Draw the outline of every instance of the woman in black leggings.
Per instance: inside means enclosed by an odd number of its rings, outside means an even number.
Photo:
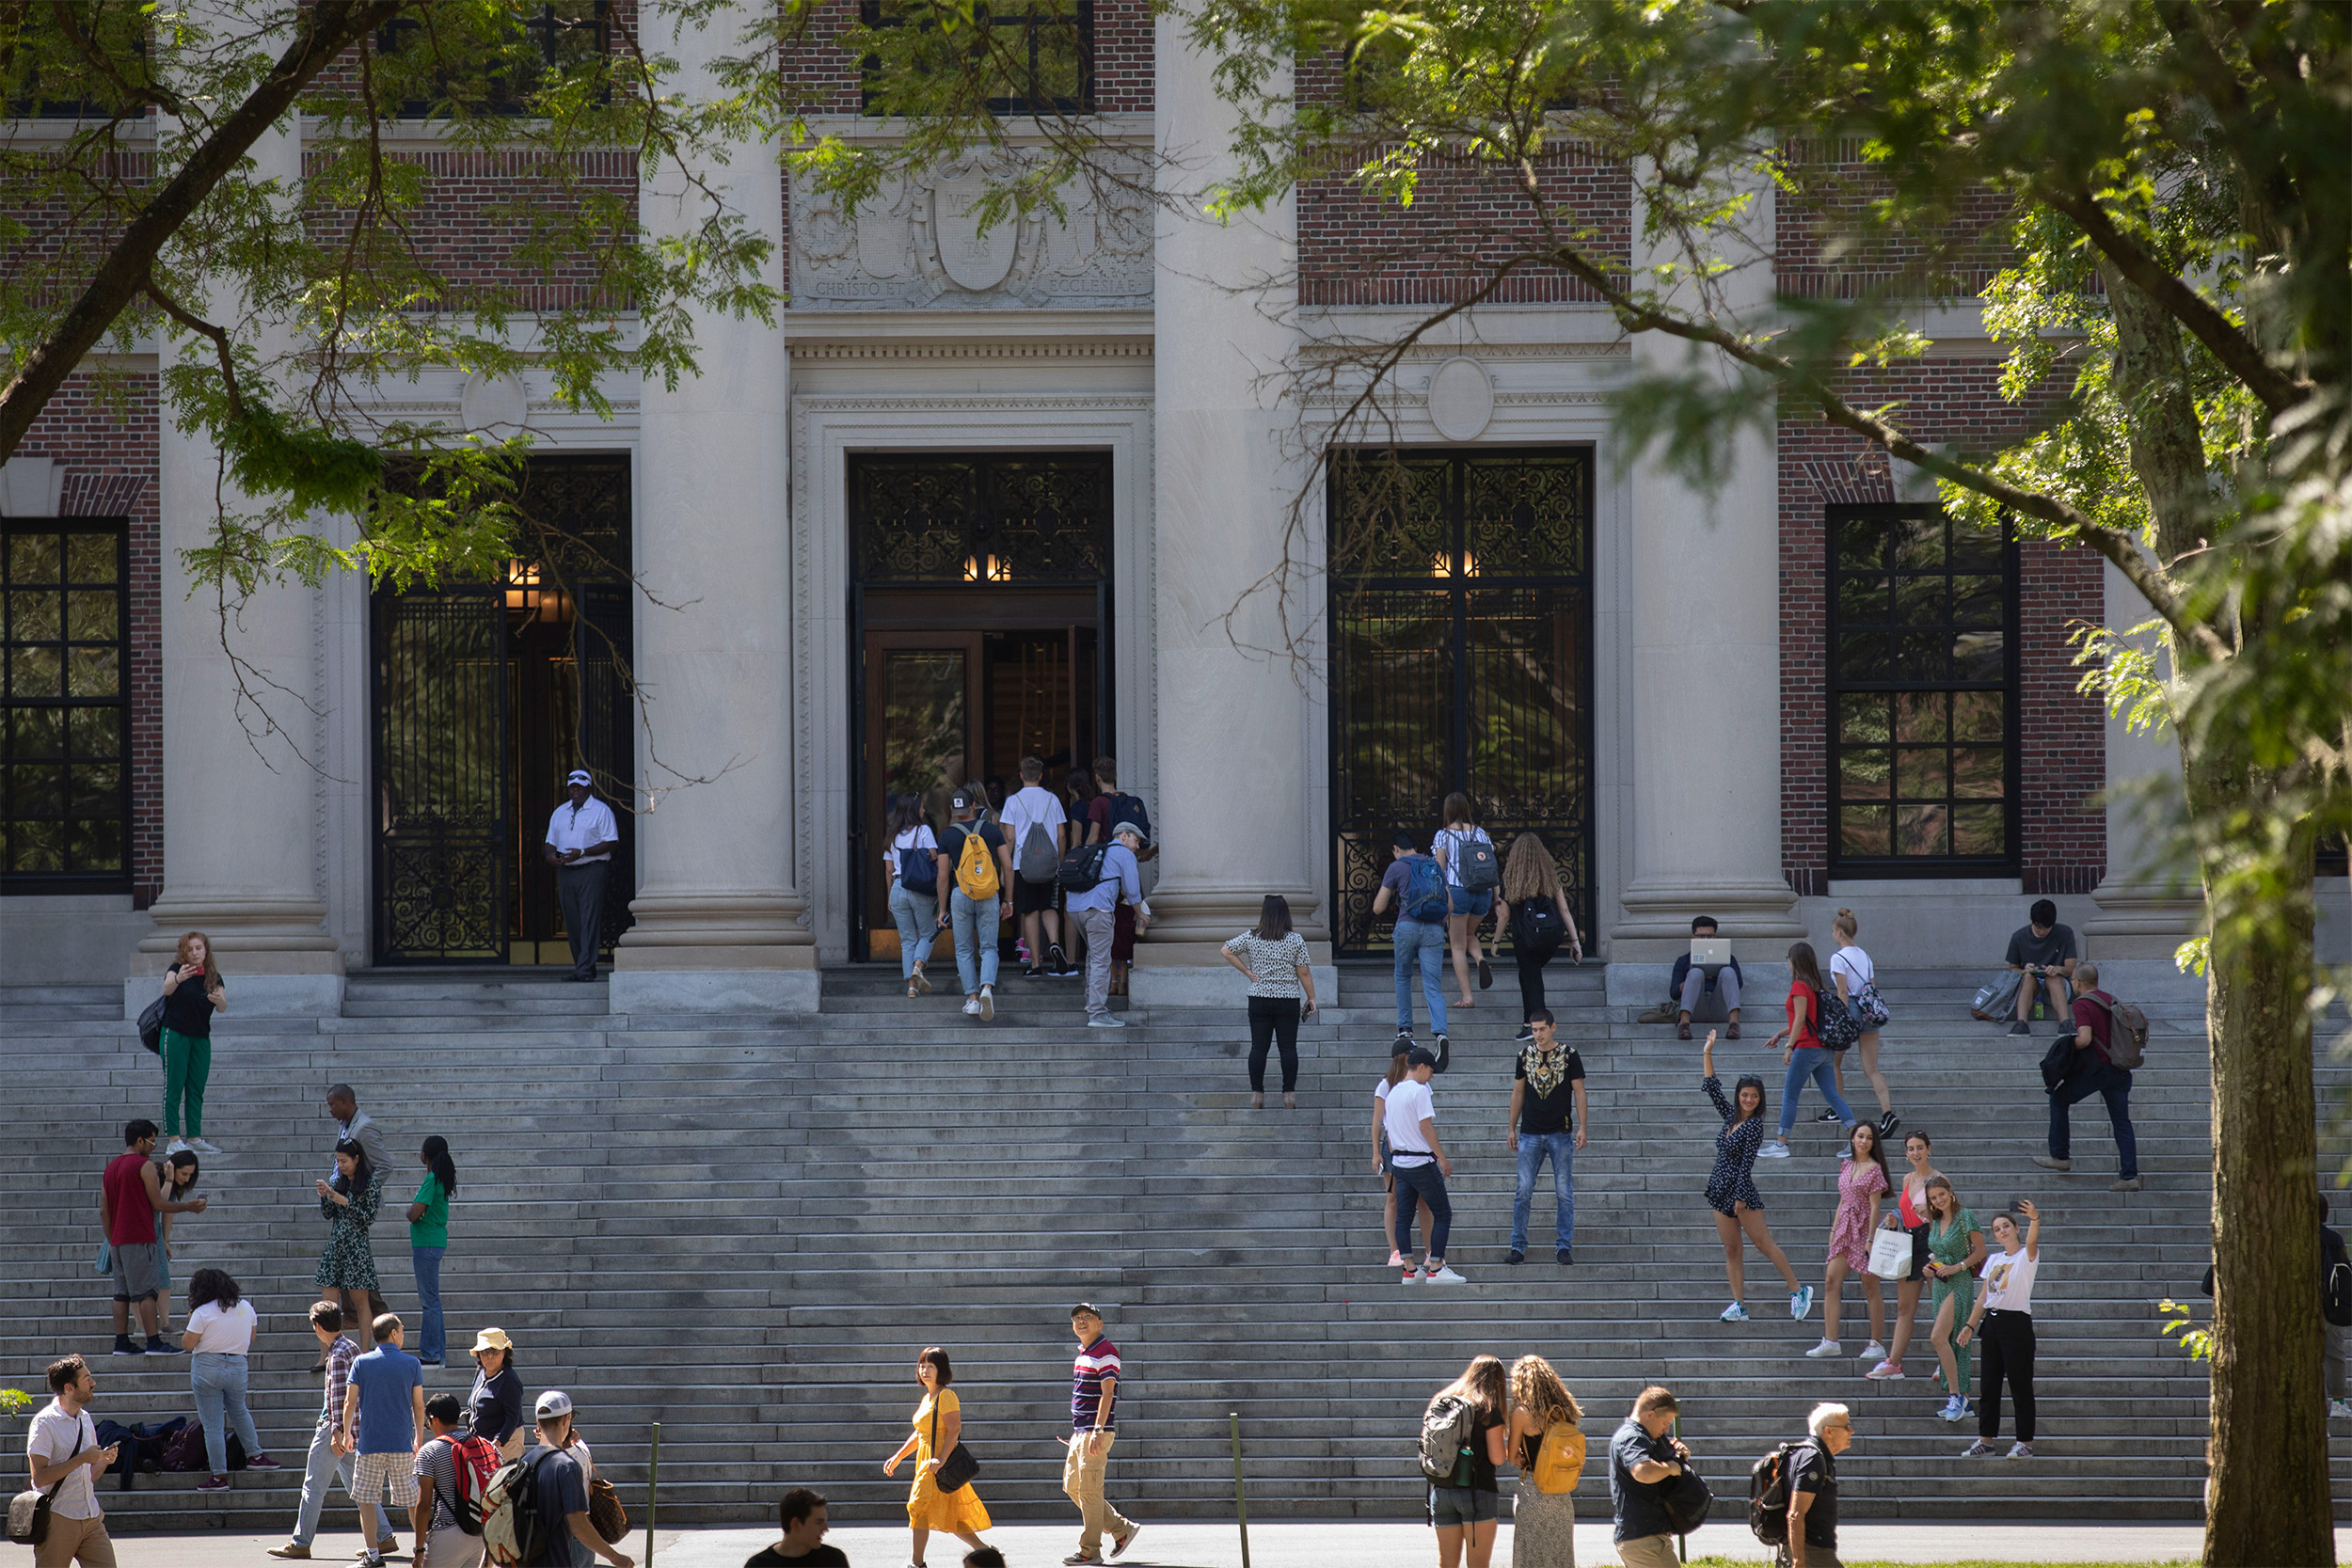
[[[1284,1106],[1295,1109],[1295,1085],[1298,1072],[1297,1032],[1300,1022],[1317,1011],[1306,942],[1294,931],[1287,899],[1278,895],[1265,896],[1259,923],[1224,944],[1221,956],[1249,981],[1248,1011],[1251,1040],[1248,1062],[1253,1109],[1264,1105],[1264,1073],[1270,1047],[1279,1043],[1282,1067]]]
[[[1515,837],[1504,864],[1497,914],[1497,930],[1510,932],[1522,998],[1523,1020],[1517,1037],[1523,1042],[1533,1037],[1526,1019],[1547,1006],[1542,970],[1565,944],[1575,962],[1581,962],[1581,941],[1552,858],[1536,833],[1523,832]]]
[[[2002,1382],[2006,1378],[2015,1408],[2016,1441],[2007,1454],[2011,1459],[2031,1458],[2036,1418],[2034,1382],[2035,1337],[2030,1297],[2038,1271],[2040,1221],[2036,1204],[2019,1197],[2012,1205],[2013,1212],[1997,1213],[1990,1224],[1994,1251],[1979,1272],[1983,1285],[1969,1321],[1957,1337],[1962,1346],[1979,1338],[1978,1360],[1981,1370],[1981,1392],[1979,1402],[1979,1436],[1963,1457],[1983,1457],[1994,1454],[1999,1422]],[[2021,1236],[2016,1216],[2023,1215],[2027,1227]]]

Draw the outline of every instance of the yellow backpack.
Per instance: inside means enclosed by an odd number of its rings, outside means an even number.
[[[970,901],[978,902],[997,898],[1001,886],[996,860],[985,841],[980,824],[976,821],[966,826],[956,871],[957,887]]]
[[[1537,1456],[1534,1476],[1538,1491],[1546,1495],[1559,1495],[1573,1492],[1579,1484],[1587,1451],[1586,1438],[1580,1429],[1565,1422],[1556,1422],[1545,1433]]]

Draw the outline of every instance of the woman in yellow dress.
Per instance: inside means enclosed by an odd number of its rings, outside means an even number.
[[[952,1390],[953,1371],[947,1353],[935,1345],[919,1353],[915,1371],[926,1395],[914,1416],[911,1437],[883,1464],[884,1476],[894,1475],[897,1465],[913,1454],[915,1465],[907,1505],[912,1536],[911,1561],[913,1568],[926,1568],[926,1543],[931,1530],[947,1531],[973,1548],[982,1544],[978,1532],[991,1528],[991,1518],[971,1482],[951,1493],[941,1493],[934,1479],[943,1457],[953,1452],[960,1439],[961,1425],[959,1398]]]

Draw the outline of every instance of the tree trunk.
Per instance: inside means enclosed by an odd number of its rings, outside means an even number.
[[[2216,1302],[2211,1391],[2212,1473],[2203,1562],[2210,1568],[2270,1568],[2335,1562],[2320,1339],[2316,1109],[2308,998],[2312,981],[2312,837],[2309,826],[2271,840],[2270,776],[2236,756],[2204,754],[2193,739],[2184,743],[2184,774],[2190,819],[2199,826],[2213,937],[2208,968],[2208,1029],[2211,1055]]]

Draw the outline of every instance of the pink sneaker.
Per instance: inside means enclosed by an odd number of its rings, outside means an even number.
[[[1405,1266],[1405,1260],[1400,1253],[1392,1250],[1391,1257],[1388,1260],[1387,1266],[1393,1269]]]
[[[1883,1360],[1864,1374],[1867,1378],[1874,1380],[1903,1380],[1906,1375],[1899,1364],[1889,1360]]]

